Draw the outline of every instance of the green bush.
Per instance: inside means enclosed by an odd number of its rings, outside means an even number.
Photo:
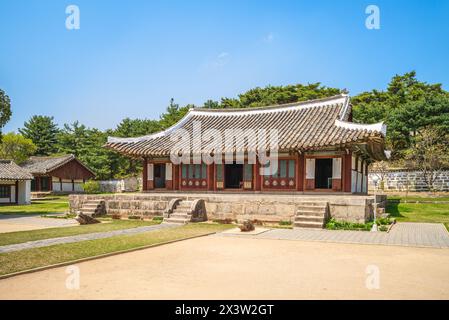
[[[85,193],[90,194],[94,194],[99,193],[101,192],[100,188],[100,184],[98,181],[90,180],[83,184],[83,189]]]
[[[163,219],[163,216],[156,216],[151,220],[156,221],[163,221],[164,217]]]
[[[335,230],[358,230],[367,231],[371,230],[372,226],[373,226],[373,222],[363,223],[354,223],[346,221],[338,221],[333,218],[331,219],[330,219],[326,225],[326,229]]]
[[[281,221],[280,220],[279,225],[284,226],[288,225],[292,225],[292,222],[290,221]]]
[[[383,226],[391,225],[394,221],[393,219],[387,218],[379,218],[375,220],[378,225],[385,225]]]

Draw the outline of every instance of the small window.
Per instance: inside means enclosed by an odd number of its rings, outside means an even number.
[[[201,175],[202,179],[206,179],[207,175],[207,168],[206,164],[202,164],[202,171]]]
[[[295,160],[289,160],[288,171],[288,177],[290,178],[294,178],[295,176]]]
[[[194,178],[198,179],[201,178],[201,165],[197,164],[195,166],[195,171]]]
[[[223,181],[223,165],[221,164],[217,164],[216,167],[216,177],[217,181]]]
[[[0,198],[10,198],[11,194],[11,186],[7,185],[0,185]]]
[[[287,161],[285,160],[280,160],[279,164],[280,168],[279,169],[280,173],[280,177],[282,178],[286,178],[287,174]]]
[[[192,165],[188,165],[188,177],[189,179],[193,179],[194,177],[194,166]]]
[[[187,169],[188,169],[186,164],[182,164],[182,179],[186,179],[187,177]]]

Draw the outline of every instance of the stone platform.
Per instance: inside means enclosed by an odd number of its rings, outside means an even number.
[[[104,195],[88,195],[74,194],[69,196],[70,207],[71,213],[81,209],[86,202],[97,200],[105,201],[106,214],[117,214],[123,216],[141,216],[145,217],[162,216],[167,209],[171,199],[191,200],[204,199],[206,207],[208,220],[223,219],[243,220],[248,219],[255,219],[267,222],[293,221],[299,207],[305,202],[310,203],[327,201],[329,208],[329,216],[339,220],[358,222],[365,222],[372,219],[375,209],[385,207],[386,196],[377,196],[342,194],[284,194],[262,193],[203,193],[171,192],[153,192],[149,193],[110,194]]]

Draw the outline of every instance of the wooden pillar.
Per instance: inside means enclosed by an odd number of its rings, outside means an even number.
[[[20,181],[16,180],[15,185],[15,203],[18,204],[19,190],[19,182]]]
[[[302,154],[298,154],[296,158],[296,181],[297,191],[304,191],[304,170],[305,166],[304,159],[304,154],[300,153]]]
[[[147,180],[148,174],[148,163],[147,158],[144,158],[143,161],[142,181],[143,186],[142,187],[142,191],[144,191],[144,192],[148,190]]]
[[[47,179],[48,187],[49,191],[53,191],[53,177],[51,176],[47,178],[48,180]]]
[[[40,178],[38,175],[35,179],[35,184],[36,190],[37,192],[41,191],[41,187]]]
[[[260,191],[262,182],[261,180],[262,178],[260,174],[260,163],[258,159],[257,159],[256,163],[253,165],[254,171],[254,175],[253,173],[254,179],[254,190],[256,191]]]
[[[209,191],[213,191],[216,184],[215,179],[215,164],[209,164],[211,165],[207,165],[208,172],[207,183],[207,188]]]
[[[172,164],[172,190],[178,190],[178,172],[178,165]]]
[[[352,166],[352,154],[350,151],[349,154],[345,154],[343,158],[343,174],[342,172],[344,186],[343,191],[346,192],[351,192]]]

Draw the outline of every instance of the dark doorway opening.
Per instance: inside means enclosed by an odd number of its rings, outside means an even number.
[[[165,170],[166,168],[165,164],[154,164],[154,187],[157,188],[164,188],[166,187],[165,182],[166,178],[166,174]]]
[[[333,161],[331,157],[326,159],[316,159],[315,168],[315,188],[318,189],[331,189],[332,187],[332,165]]]
[[[242,188],[243,182],[243,164],[225,164],[225,188],[233,189],[237,189]]]

